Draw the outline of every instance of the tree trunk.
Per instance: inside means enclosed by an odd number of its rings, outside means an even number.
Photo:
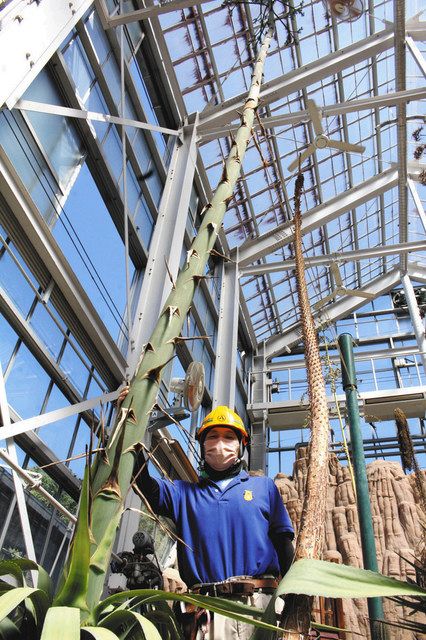
[[[311,434],[308,452],[308,463],[305,494],[295,553],[295,561],[304,558],[320,558],[323,549],[328,479],[328,449],[329,423],[325,384],[322,369],[316,330],[310,304],[305,277],[305,267],[302,249],[300,199],[303,186],[303,174],[299,173],[296,182],[295,191],[294,242],[296,266],[296,277],[306,362],[310,411],[310,424]],[[288,630],[283,637],[287,640],[303,637],[309,633],[312,599],[306,596],[293,596],[287,600],[283,616],[283,627]]]

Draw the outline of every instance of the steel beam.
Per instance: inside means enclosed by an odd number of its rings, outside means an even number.
[[[48,412],[29,418],[15,422],[7,427],[3,427],[0,434],[4,438],[15,437],[15,436],[47,425],[63,419],[95,408],[96,406],[116,400],[120,392],[119,389],[108,394],[104,394],[95,398]]]
[[[319,328],[324,325],[328,325],[343,317],[345,317],[366,303],[365,299],[352,296],[346,296],[322,309],[314,316],[315,325]],[[266,359],[269,360],[286,352],[294,345],[300,342],[302,332],[300,322],[286,329],[282,334],[273,336],[266,341],[264,345]],[[400,269],[397,268],[370,282],[363,290],[372,294],[377,297],[390,290],[401,281],[401,276]]]
[[[402,282],[412,325],[413,327],[417,342],[418,348],[420,353],[424,371],[426,374],[426,347],[425,328],[422,320],[412,284],[409,275],[403,275]]]
[[[346,115],[345,114],[363,111],[369,111],[380,108],[425,99],[426,95],[426,86],[414,89],[409,89],[402,91],[355,100],[344,102],[338,104],[321,107],[321,111],[323,118]],[[295,125],[309,120],[310,116],[307,110],[301,110],[296,113],[292,113],[262,118],[261,123],[257,122],[254,125],[255,130],[261,128],[270,129]],[[227,136],[231,133],[235,133],[239,125],[235,124],[225,127],[222,126],[214,128],[208,127],[207,124],[202,122],[199,127],[198,132],[201,144],[205,143],[214,139]],[[417,47],[413,44],[420,55],[422,57]],[[424,59],[423,66],[425,66]]]
[[[213,406],[224,405],[234,408],[235,404],[235,397],[237,357],[239,304],[239,289],[238,272],[236,262],[224,262],[222,266],[222,273],[219,318],[216,353],[213,396]]]
[[[206,3],[213,0],[171,0],[162,4],[154,4],[151,2],[145,2],[149,5],[145,8],[125,13],[122,15],[109,16],[105,7],[105,22],[107,23],[107,28],[112,28],[123,24],[127,24],[138,21],[145,20],[173,11],[177,11]],[[104,1],[101,5],[105,6]]]
[[[405,28],[406,33],[415,40],[424,42],[426,39],[426,21],[421,21],[420,16],[424,13],[422,11],[406,21]]]
[[[6,104],[8,108],[12,108],[16,102],[39,73],[69,33],[92,4],[94,0],[44,0],[40,2],[27,2],[23,0],[8,7],[3,8],[1,14],[0,69],[2,79],[0,91],[0,106]]]
[[[267,104],[277,101],[324,79],[334,75],[341,70],[392,48],[394,43],[394,34],[393,29],[389,28],[321,58],[300,68],[295,69],[289,73],[262,85],[260,96],[261,104]],[[214,107],[204,110],[200,117],[200,126],[207,128],[214,128],[225,127],[239,117],[237,111],[245,101],[245,94],[241,94]]]
[[[362,260],[390,255],[420,251],[426,251],[426,240],[402,244],[372,247],[368,249],[363,249],[312,257],[306,257],[304,260],[306,268],[317,266],[328,266],[334,263],[343,264],[352,261]],[[295,260],[287,260],[285,261],[276,262],[265,264],[257,264],[239,268],[240,277],[293,270],[294,270],[296,265]]]
[[[150,250],[137,306],[131,339],[131,349],[128,356],[130,378],[134,373],[143,347],[150,337],[172,286],[170,276],[175,280],[178,274],[190,199],[194,177],[197,156],[196,139],[196,120],[192,127],[185,127],[182,138],[177,140],[170,165],[150,246]]]
[[[406,38],[406,43],[410,51],[420,70],[426,77],[426,62],[424,57],[417,45],[414,41],[412,37],[408,36]]]
[[[73,311],[112,374],[119,381],[124,379],[125,360],[121,354],[76,276],[65,259],[53,236],[30,199],[26,196],[16,172],[2,151],[0,157],[0,190],[16,219],[26,235],[31,240],[32,250],[43,263]]]
[[[399,223],[399,243],[405,243],[408,239],[408,213],[407,209],[408,201],[408,194],[407,181],[408,177],[407,164],[407,128],[406,124],[407,112],[405,103],[399,103],[396,110],[397,116],[397,146],[398,168],[398,201]],[[405,0],[394,0],[393,4],[394,12],[394,27],[395,71],[396,87],[397,91],[403,91],[406,87],[406,54],[405,31]],[[407,270],[407,254],[401,254],[400,261],[400,266],[403,273]]]
[[[21,99],[16,102],[14,108],[26,111],[31,111],[55,115],[80,119],[88,121],[98,121],[148,130],[175,136],[179,136],[179,131],[140,121],[101,113],[72,108],[51,104],[26,100]]]
[[[398,171],[392,166],[384,172],[371,178],[347,191],[316,207],[309,212],[304,214],[302,222],[302,233],[304,234],[323,225],[350,210],[357,207],[390,189],[396,186],[398,182]],[[250,240],[239,247],[239,267],[245,266],[278,249],[293,241],[294,234],[293,230],[294,226],[292,222],[288,222],[268,232],[257,238]]]
[[[407,266],[407,273],[413,281],[418,281],[426,284],[426,268],[425,264],[422,264],[410,261]]]
[[[415,182],[410,178],[408,180],[408,186],[416,208],[418,214],[421,220],[423,228],[426,233],[426,213],[423,206],[422,202],[419,196]]]

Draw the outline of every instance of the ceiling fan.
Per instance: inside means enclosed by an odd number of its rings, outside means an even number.
[[[317,149],[332,148],[338,149],[345,152],[364,153],[365,147],[361,145],[357,145],[343,141],[333,140],[327,137],[322,126],[321,119],[321,112],[313,99],[307,99],[307,108],[313,127],[315,135],[314,141],[300,154],[300,158],[298,157],[288,166],[288,170],[292,171],[300,164],[308,157],[314,153]]]
[[[335,263],[330,263],[330,270],[334,277],[336,287],[334,291],[322,299],[314,305],[314,309],[318,309],[326,305],[329,301],[333,300],[338,296],[346,295],[355,297],[359,297],[364,298],[370,300],[376,297],[374,294],[360,290],[354,289],[349,289],[344,286],[342,278],[339,269],[338,265]]]

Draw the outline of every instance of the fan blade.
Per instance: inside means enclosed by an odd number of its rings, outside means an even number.
[[[344,294],[355,297],[359,297],[371,300],[375,298],[375,294],[374,294],[360,290],[355,290],[351,289],[341,288],[340,291],[343,295]]]
[[[364,153],[365,147],[361,145],[357,145],[350,143],[342,141],[332,140],[328,139],[327,147],[334,148],[347,152]]]
[[[337,292],[336,291],[326,296],[322,299],[316,303],[314,305],[314,309],[319,309],[329,302],[329,301],[334,300],[337,294]]]
[[[300,155],[300,159],[299,157],[288,166],[288,171],[292,171],[297,168],[299,164],[299,159],[300,161],[300,165],[303,163],[306,158],[312,154],[315,150],[315,149],[314,145],[310,144],[305,151],[303,151]]]
[[[334,263],[330,263],[330,269],[334,277],[336,285],[339,287],[343,287],[343,282],[339,269],[338,265]]]
[[[324,131],[322,126],[320,110],[318,108],[314,100],[310,99],[307,99],[306,103],[315,134],[315,136],[323,135]]]

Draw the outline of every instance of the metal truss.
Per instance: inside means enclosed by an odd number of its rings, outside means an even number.
[[[342,116],[348,114],[391,106],[426,98],[426,87],[421,88],[411,89],[370,97],[365,99],[357,99],[333,105],[327,105],[321,108],[322,116],[325,118],[336,116]],[[262,118],[261,123],[256,122],[253,129],[257,130],[262,126],[266,129],[279,128],[299,124],[308,120],[309,116],[308,111],[302,109],[296,113],[292,113]],[[225,127],[221,126],[216,128],[207,127],[208,122],[201,120],[198,131],[201,144],[235,133],[238,127],[236,123]],[[420,58],[425,66],[421,53],[413,43]]]
[[[362,183],[353,187],[347,191],[314,208],[303,216],[302,227],[302,233],[306,233],[313,229],[317,228],[338,217],[349,210],[355,208],[396,186],[398,181],[398,170],[392,167],[382,173],[369,179]],[[242,268],[293,241],[293,225],[290,221],[252,240],[245,242],[239,249],[239,264]]]
[[[398,254],[404,254],[419,251],[426,251],[426,240],[417,242],[411,242],[395,245],[389,245],[373,247],[368,249],[362,249],[305,258],[304,262],[307,268],[315,266],[328,266],[334,263],[343,264],[350,261],[357,261],[366,259]],[[296,265],[295,260],[287,260],[280,262],[276,262],[243,266],[239,268],[240,277],[270,273],[294,270]]]
[[[314,316],[315,324],[318,328],[324,325],[328,325],[333,323],[338,319],[345,317],[366,303],[363,299],[346,296],[322,309]],[[266,361],[284,353],[288,353],[292,346],[299,343],[301,339],[301,328],[299,323],[289,328],[279,335],[273,336],[264,343]],[[381,295],[389,291],[396,285],[401,282],[401,272],[399,268],[395,268],[387,273],[371,281],[363,290],[376,296]]]

